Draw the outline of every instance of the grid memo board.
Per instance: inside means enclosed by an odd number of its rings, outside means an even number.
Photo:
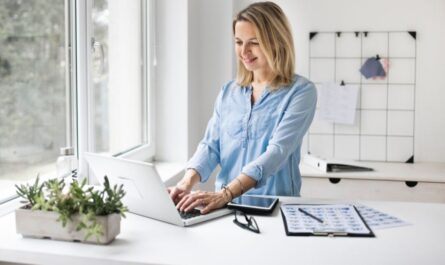
[[[402,162],[414,163],[414,159],[416,74],[416,31],[384,31],[374,32],[310,32],[309,37],[309,78],[318,86],[326,82],[344,83],[358,86],[359,93],[354,124],[350,125],[337,124],[319,120],[316,114],[307,136],[307,150],[312,154],[327,158],[332,158],[367,161]],[[366,79],[359,71],[366,59],[377,56],[388,60],[389,66],[386,76],[383,80]]]

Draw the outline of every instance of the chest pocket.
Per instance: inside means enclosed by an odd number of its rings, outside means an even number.
[[[266,112],[262,111],[257,113],[252,113],[251,120],[247,122],[247,113],[241,113],[231,112],[229,116],[228,114],[221,124],[221,129],[233,138],[241,138],[245,137],[246,131],[246,125],[248,132],[248,138],[253,139],[258,139],[262,137],[267,133],[270,137],[275,126],[276,118],[276,113]]]
[[[269,113],[267,114],[263,113],[259,115],[257,114],[252,116],[251,122],[249,124],[249,134],[250,138],[254,139],[258,139],[262,137],[266,134],[270,136],[275,126],[275,116]]]
[[[245,124],[243,124],[243,117],[244,116],[235,114],[231,113],[230,117],[226,118],[222,124],[222,130],[227,133],[230,137],[236,138],[240,138],[242,135],[243,129],[245,126]]]

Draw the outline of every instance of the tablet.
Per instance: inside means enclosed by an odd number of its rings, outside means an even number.
[[[277,204],[279,200],[278,198],[251,196],[246,195],[242,196],[236,198],[229,202],[227,206],[229,209],[233,209],[242,211],[246,213],[255,214],[271,214]]]

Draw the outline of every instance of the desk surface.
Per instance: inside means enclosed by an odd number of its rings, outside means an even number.
[[[403,227],[375,230],[376,238],[289,237],[285,235],[282,219],[278,207],[272,216],[255,217],[261,230],[261,234],[256,234],[242,229],[232,223],[233,216],[227,216],[188,228],[178,227],[157,221],[130,214],[122,221],[121,233],[114,242],[107,246],[101,246],[69,242],[23,238],[15,233],[15,219],[13,213],[0,218],[0,261],[40,264],[209,264],[353,264],[445,264],[445,204],[388,202],[360,202],[369,206],[398,217],[413,225]],[[335,202],[286,197],[280,200],[284,202]]]

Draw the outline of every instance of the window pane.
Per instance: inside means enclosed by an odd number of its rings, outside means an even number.
[[[142,75],[143,55],[141,4],[141,0],[130,0],[126,1],[116,0],[95,0],[92,13],[94,39],[93,40],[93,87],[94,103],[92,117],[94,121],[94,147],[96,152],[117,153],[140,145],[146,142],[144,135],[144,123],[143,102],[144,88]]]
[[[9,188],[6,184],[35,177],[38,173],[42,174],[55,170],[55,163],[59,148],[66,145],[66,99],[65,70],[65,10],[64,1],[56,0],[34,1],[10,0],[1,0],[0,5],[0,172],[0,197],[5,196],[1,189]]]

